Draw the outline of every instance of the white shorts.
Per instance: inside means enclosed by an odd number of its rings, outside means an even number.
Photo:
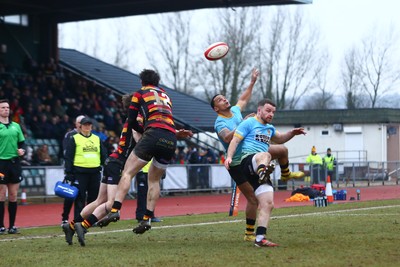
[[[274,192],[274,191],[273,187],[268,184],[263,184],[261,185],[256,189],[254,193],[255,193],[256,197],[257,196],[265,192]]]

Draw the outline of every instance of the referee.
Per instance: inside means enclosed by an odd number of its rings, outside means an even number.
[[[9,101],[5,99],[0,99],[0,234],[5,234],[6,230],[4,223],[5,207],[6,193],[8,188],[8,203],[9,223],[8,234],[17,234],[19,232],[15,225],[15,222],[17,210],[17,196],[19,187],[22,180],[21,171],[22,173],[21,166],[19,157],[24,155],[25,151],[23,148],[25,139],[23,133],[19,124],[15,122],[10,121],[9,117],[10,113]]]

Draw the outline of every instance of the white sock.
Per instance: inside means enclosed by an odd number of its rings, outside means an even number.
[[[256,241],[259,242],[263,239],[264,239],[264,235],[257,235],[256,237]]]

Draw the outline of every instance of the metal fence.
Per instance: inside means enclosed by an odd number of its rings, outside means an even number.
[[[355,187],[381,185],[399,185],[400,169],[400,162],[398,161],[385,162],[367,161],[347,162],[338,162],[334,167],[333,173],[329,173],[322,165],[308,165],[297,163],[292,164],[292,168],[298,168],[305,172],[306,176],[304,179],[297,181],[288,181],[288,187],[293,188],[301,184],[308,186],[312,184],[326,184],[326,176],[330,175],[332,186],[337,188],[344,187]]]
[[[232,180],[223,165],[215,164],[187,164],[183,165],[170,165],[167,169],[166,178],[161,181],[161,194],[177,193],[210,192],[212,191],[217,192],[230,190],[232,185]],[[400,174],[400,162],[338,162],[331,177],[332,187],[336,188],[349,187],[361,187],[379,185],[398,185]],[[23,167],[23,179],[20,190],[24,190],[34,196],[50,196],[52,191],[51,187],[55,184],[55,181],[63,179],[63,166],[42,166],[38,167]],[[328,171],[320,165],[310,165],[302,163],[291,163],[289,168],[293,171],[303,171],[307,175],[302,179],[285,182],[280,181],[280,170],[278,166],[271,178],[274,186],[276,190],[293,190],[300,186],[310,186],[313,184],[325,184]],[[131,188],[131,193],[136,190],[133,184]]]

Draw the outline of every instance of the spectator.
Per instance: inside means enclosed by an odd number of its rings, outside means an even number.
[[[224,164],[225,160],[225,153],[222,151],[220,151],[219,154],[219,164]]]
[[[62,105],[62,101],[59,99],[57,99],[52,107],[53,113],[55,115],[59,116],[60,118],[64,116],[66,114],[66,110],[64,106]]]
[[[53,128],[51,124],[49,122],[46,114],[43,113],[39,115],[38,127],[41,129],[41,132],[39,136],[34,136],[37,138],[41,138],[45,139],[52,138],[52,134]]]
[[[217,159],[215,152],[210,148],[207,148],[205,155],[204,155],[206,159],[206,163],[213,164],[219,163],[217,161]]]
[[[92,133],[98,136],[103,143],[106,142],[106,141],[108,137],[106,134],[103,126],[97,126],[99,127],[94,127],[94,130],[92,130]]]
[[[188,167],[189,177],[189,188],[191,189],[195,189],[200,187],[200,173],[201,169],[200,166],[190,166]],[[192,146],[190,146],[187,155],[187,162],[190,164],[200,164],[201,162],[201,157],[196,147]]]
[[[177,149],[178,150],[176,158],[176,163],[179,164],[185,164],[185,155],[186,157],[184,150],[184,146],[178,146]]]
[[[310,163],[311,181],[310,179],[311,184],[316,183],[318,183],[322,177],[321,173],[322,169],[322,165],[323,163],[321,156],[316,152],[316,148],[314,145],[311,150],[311,154],[307,157],[306,161],[309,165]]]
[[[34,152],[33,157],[33,163],[43,166],[50,165],[55,165],[54,159],[50,156],[48,146],[49,145],[43,144]]]
[[[330,176],[332,182],[334,179],[334,173],[335,175],[334,169],[336,166],[336,160],[334,156],[333,156],[330,148],[327,149],[327,153],[326,155],[323,159],[323,163],[326,170],[326,174]]]

